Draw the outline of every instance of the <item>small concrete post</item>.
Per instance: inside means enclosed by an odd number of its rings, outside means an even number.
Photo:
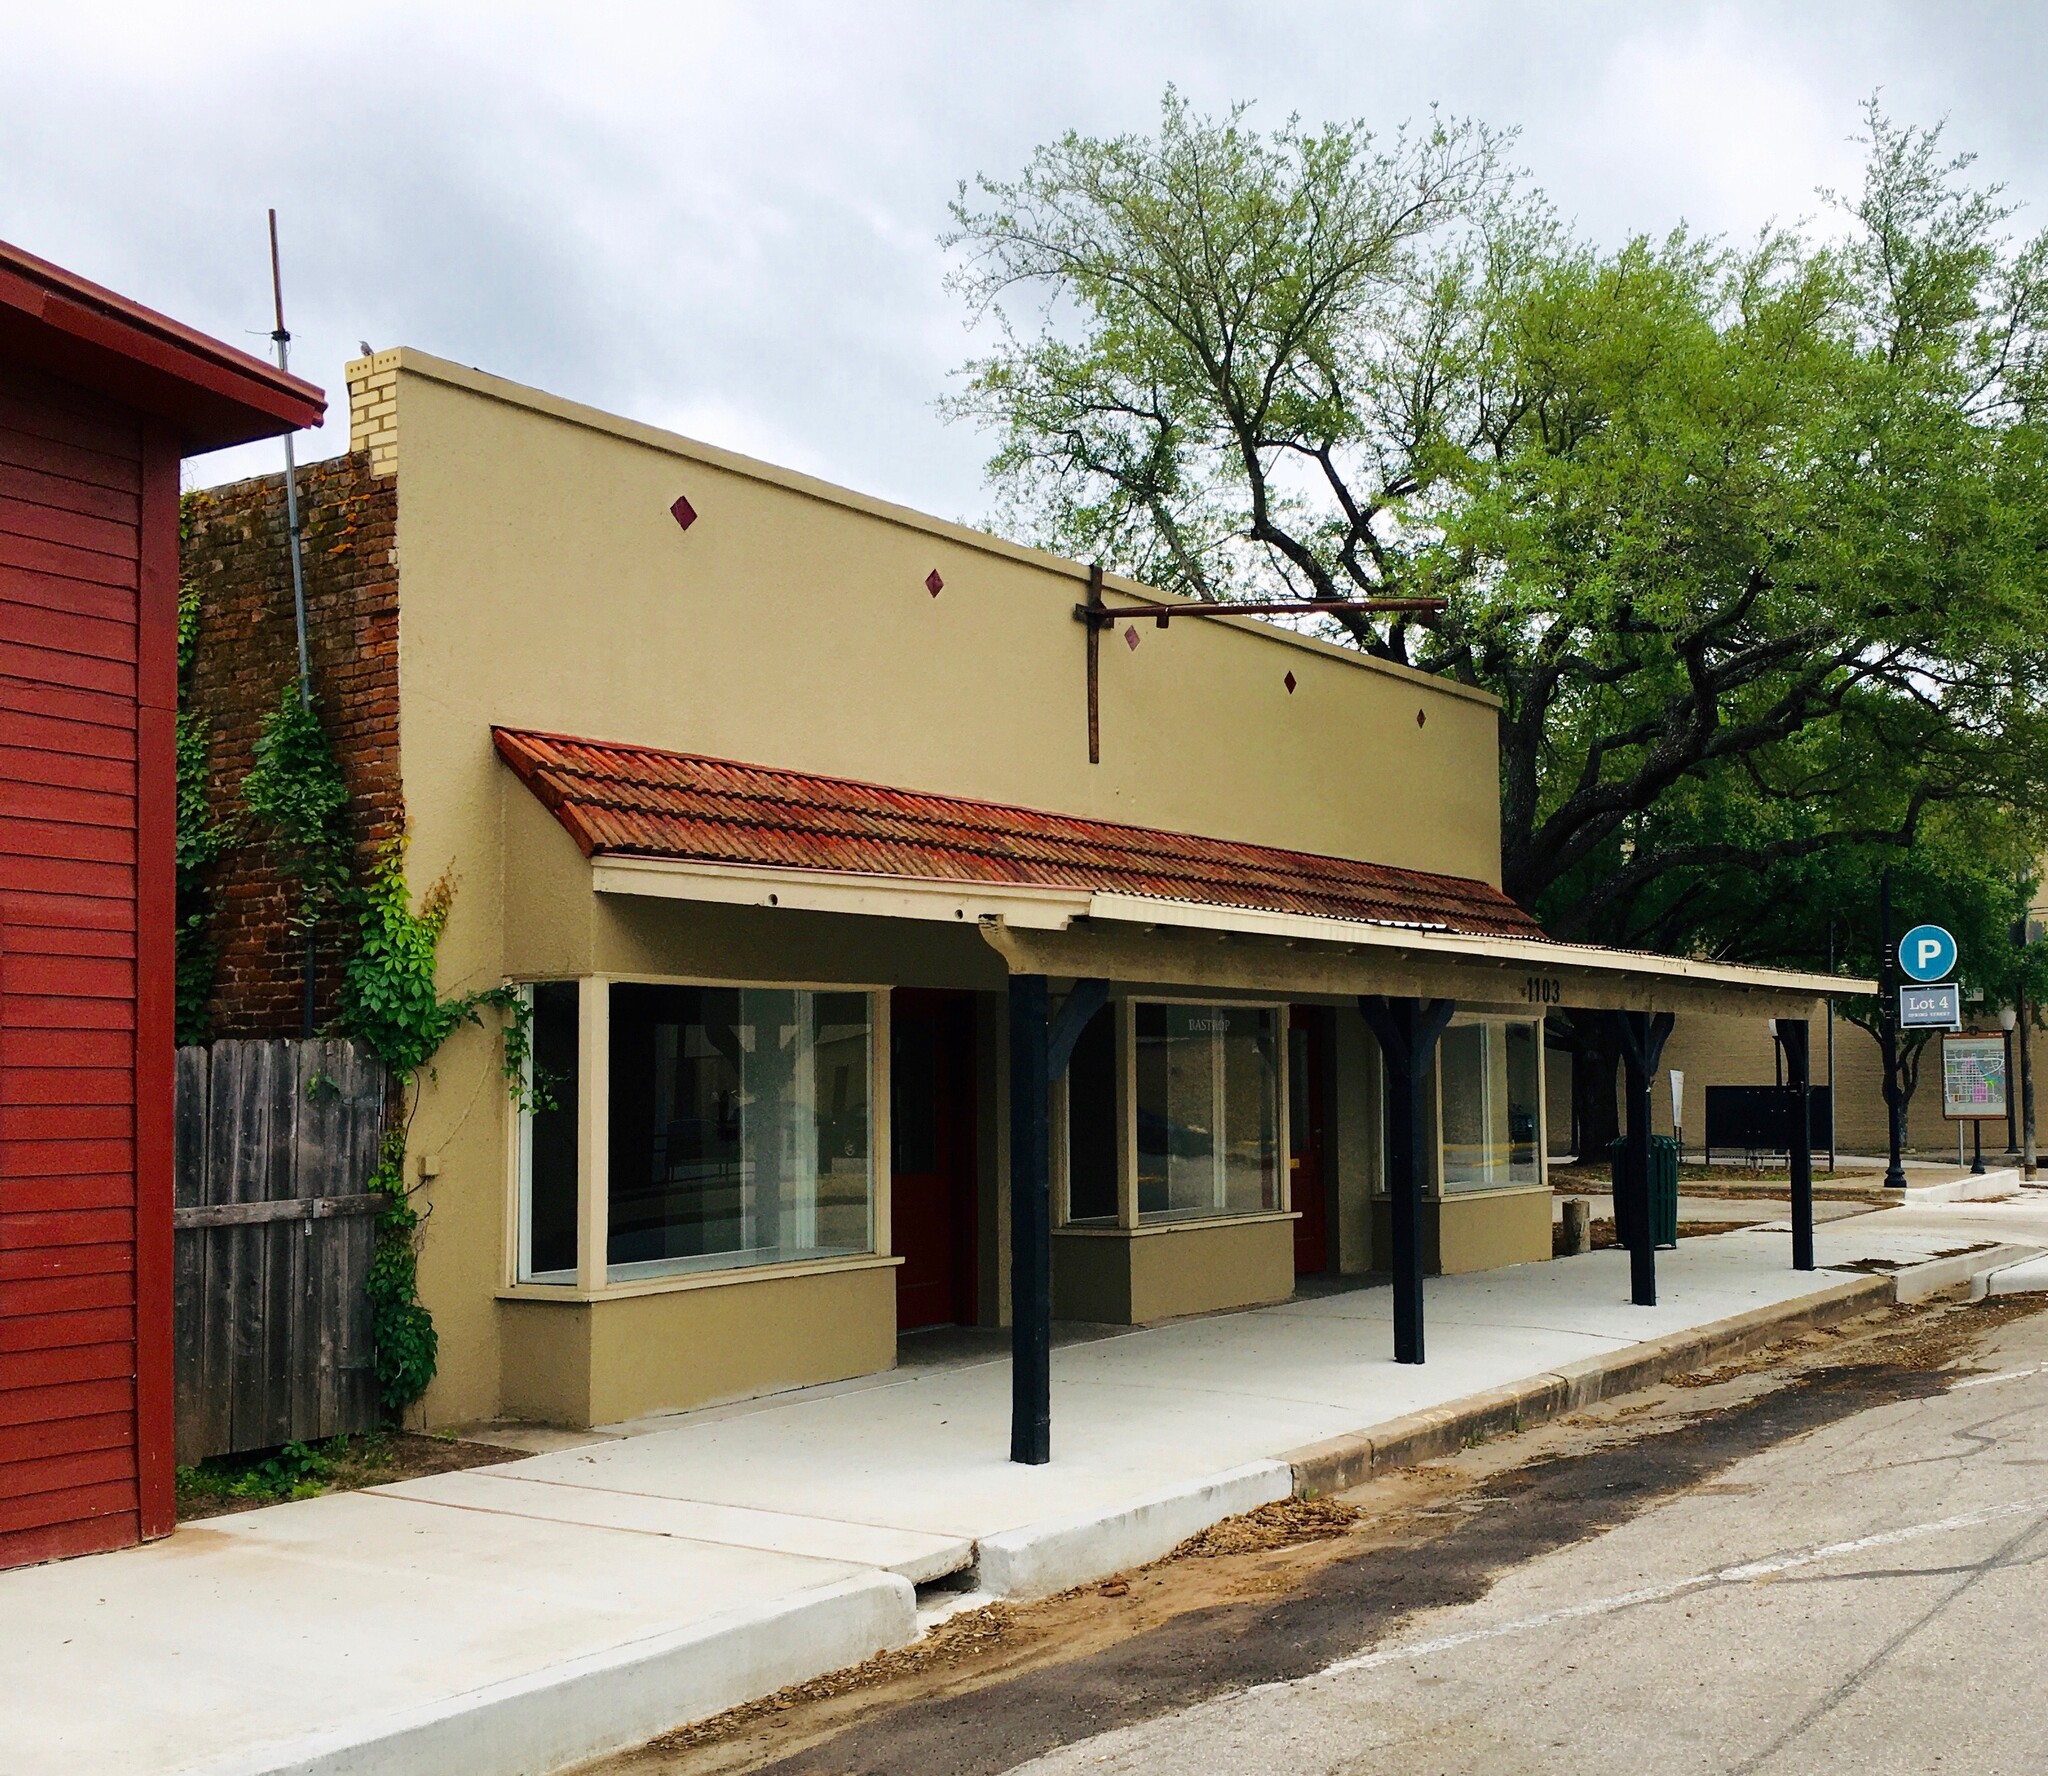
[[[1562,1205],[1564,1256],[1578,1256],[1591,1251],[1590,1202],[1585,1198],[1567,1198]]]

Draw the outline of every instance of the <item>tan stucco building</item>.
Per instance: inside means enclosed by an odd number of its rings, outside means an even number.
[[[1016,1282],[1040,1290],[1012,1169],[1048,1154],[1049,1293],[1058,1316],[1127,1323],[1286,1298],[1301,1276],[1390,1268],[1386,1081],[1363,1000],[1440,1005],[1444,1027],[1425,1078],[1419,1233],[1424,1265],[1449,1272],[1549,1257],[1541,1017],[1556,1003],[1807,1016],[1827,982],[1551,946],[1499,891],[1495,704],[1483,694],[1244,618],[1162,623],[1148,589],[1109,578],[1091,623],[1087,568],[403,349],[351,364],[352,446],[397,483],[399,769],[416,885],[449,871],[459,885],[440,951],[444,993],[511,981],[531,995],[538,1099],[522,1111],[502,1085],[497,1031],[459,1032],[423,1085],[407,1161],[430,1207],[420,1280],[442,1342],[428,1416],[595,1423],[885,1369],[922,1326],[1010,1323]],[[1053,1060],[1037,1125],[1012,1085],[1048,1019]]]

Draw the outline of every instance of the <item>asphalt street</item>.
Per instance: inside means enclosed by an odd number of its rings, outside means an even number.
[[[1590,1538],[1555,1547],[1498,1573],[1478,1598],[1404,1617],[1385,1635],[1304,1673],[1223,1692],[1013,1765],[1038,1776],[1109,1772],[1414,1773],[1447,1776],[1594,1771],[1781,1773],[1912,1771],[2032,1773],[2048,1770],[2048,1713],[2041,1693],[2048,1646],[2048,1315],[2001,1327],[1976,1356],[1976,1372],[1870,1405],[1764,1446]]]

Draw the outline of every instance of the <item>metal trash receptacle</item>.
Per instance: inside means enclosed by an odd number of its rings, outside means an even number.
[[[1660,1248],[1673,1248],[1677,1245],[1679,1148],[1675,1137],[1653,1136],[1650,1143],[1649,1198],[1653,1243]]]
[[[1648,1195],[1652,1242],[1658,1248],[1671,1249],[1677,1245],[1679,1145],[1674,1137],[1653,1135],[1650,1140]],[[1624,1247],[1630,1244],[1631,1211],[1622,1185],[1626,1140],[1625,1136],[1610,1143],[1610,1160],[1617,1240]]]

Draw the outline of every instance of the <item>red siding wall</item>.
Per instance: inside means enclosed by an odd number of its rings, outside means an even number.
[[[0,1566],[127,1543],[171,1527],[169,1453],[169,981],[178,465],[174,445],[134,415],[84,390],[0,363]]]

